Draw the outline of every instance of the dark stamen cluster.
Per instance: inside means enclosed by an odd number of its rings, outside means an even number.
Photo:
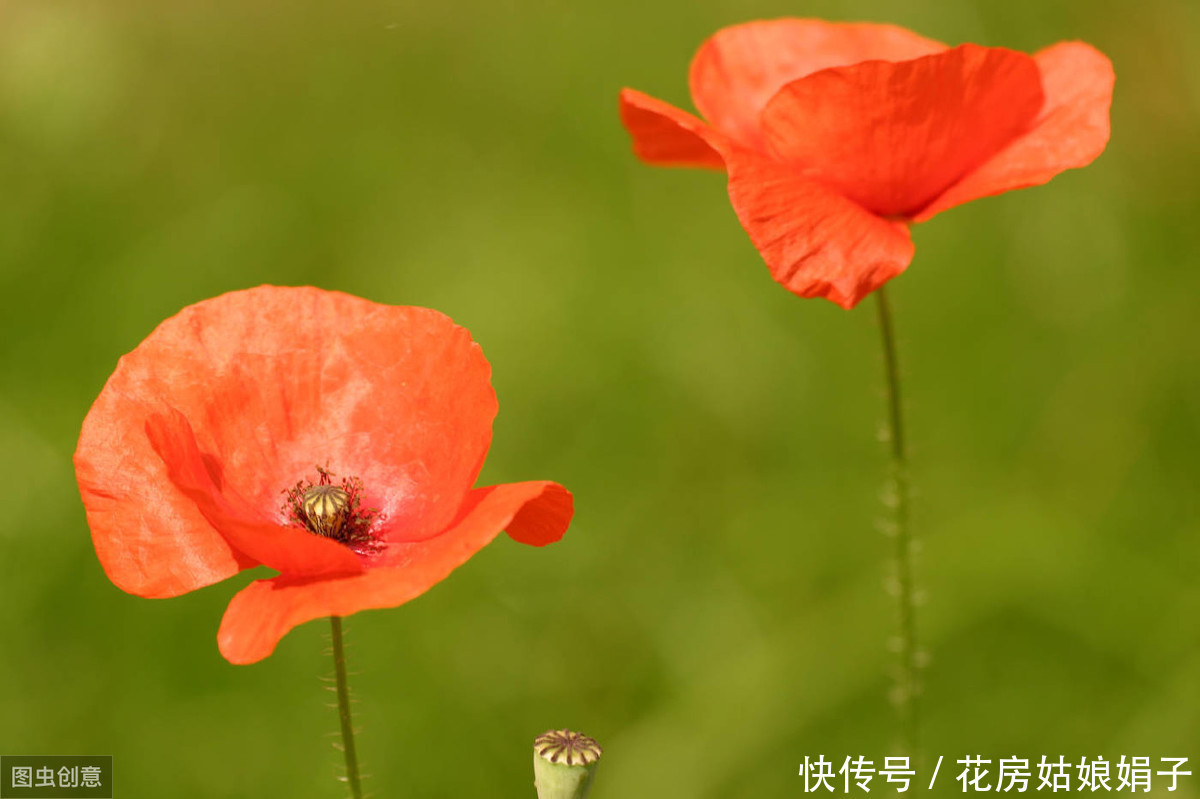
[[[375,554],[387,546],[372,533],[371,528],[381,517],[378,508],[362,508],[361,499],[364,488],[362,480],[356,477],[344,477],[337,486],[333,483],[334,473],[318,465],[316,469],[319,475],[317,483],[307,479],[298,481],[295,486],[284,491],[286,498],[284,512],[289,522],[310,532],[339,541],[359,554]]]

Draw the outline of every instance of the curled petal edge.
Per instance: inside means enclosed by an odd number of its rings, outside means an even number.
[[[423,541],[388,545],[383,564],[358,575],[325,578],[300,578],[284,576],[256,581],[233,597],[222,620],[218,634],[218,645],[223,656],[233,664],[250,664],[270,655],[284,635],[296,626],[324,616],[346,616],[365,609],[396,607],[417,597],[442,580],[505,529],[517,541],[540,546],[561,539],[574,512],[571,494],[554,482],[536,481],[478,488],[469,492],[457,519],[443,534]]]
[[[619,109],[621,120],[632,139],[633,149],[638,158],[649,164],[663,166],[695,167],[724,170],[726,164],[721,152],[726,146],[724,138],[697,117],[661,100],[626,87],[619,94]]]

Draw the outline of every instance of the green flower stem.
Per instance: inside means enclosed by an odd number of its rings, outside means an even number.
[[[336,688],[343,745],[346,767],[346,781],[349,785],[353,799],[363,799],[356,753],[345,658],[341,618],[337,616],[331,616],[332,645],[336,678]]]
[[[884,500],[894,514],[890,528],[894,542],[894,576],[899,615],[899,668],[895,695],[901,719],[903,743],[907,754],[919,760],[919,694],[913,570],[912,561],[913,541],[909,521],[909,489],[906,444],[902,408],[901,385],[892,316],[885,288],[881,287],[875,291],[885,365],[888,407],[888,440],[890,444],[890,477]]]

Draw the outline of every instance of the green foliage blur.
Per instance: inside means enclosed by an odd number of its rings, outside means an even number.
[[[70,462],[81,421],[119,357],[185,304],[259,283],[322,285],[387,303],[436,307],[470,329],[491,361],[502,410],[481,483],[550,478],[575,491],[578,516],[563,542],[539,551],[501,537],[442,584],[403,608],[361,613],[346,622],[367,786],[377,797],[533,797],[530,746],[538,732],[565,725],[599,738],[606,750],[593,799],[726,799],[798,796],[803,757],[893,754],[897,724],[889,698],[895,613],[884,584],[891,544],[876,530],[885,465],[882,365],[872,298],[851,313],[776,286],[731,211],[720,174],[648,168],[634,160],[616,114],[616,92],[627,84],[688,107],[686,67],[697,45],[719,26],[784,15],[895,22],[935,38],[1033,50],[1063,39],[1086,39],[1113,58],[1118,77],[1111,146],[1096,163],[1043,186],[965,205],[916,228],[917,260],[889,287],[901,340],[919,538],[920,633],[927,655],[924,744],[948,796],[960,757],[1186,756],[1200,758],[1200,236],[1200,6],[1190,0],[810,0],[456,0],[289,0],[0,1],[0,458],[0,754],[113,754],[119,797],[340,797],[326,622],[299,627],[261,664],[235,668],[220,658],[214,636],[226,603],[255,573],[172,600],[126,596],[103,575],[91,545]],[[1176,797],[1200,796],[1200,776],[1183,780]]]

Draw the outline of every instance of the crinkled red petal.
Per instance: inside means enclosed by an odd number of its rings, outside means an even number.
[[[109,579],[122,590],[141,596],[157,598],[175,596],[224,580],[241,570],[258,565],[254,559],[236,550],[225,537],[212,527],[194,501],[171,481],[166,464],[153,448],[145,430],[145,419],[160,409],[151,396],[139,395],[127,355],[85,418],[74,459],[77,479],[97,555]]]
[[[926,207],[931,201],[1023,134],[1036,117],[1043,101],[1040,72],[1032,56],[1011,50],[965,45],[944,52],[905,62],[872,61],[819,72],[785,85],[768,104],[762,115],[764,134],[774,154],[810,179],[821,182],[881,216],[908,217]]]
[[[914,249],[905,224],[880,218],[826,187],[799,176],[795,170],[769,159],[744,151],[729,155],[729,196],[744,228],[768,265],[774,279],[801,297],[824,297],[848,309],[891,278],[903,272],[912,258]]]

